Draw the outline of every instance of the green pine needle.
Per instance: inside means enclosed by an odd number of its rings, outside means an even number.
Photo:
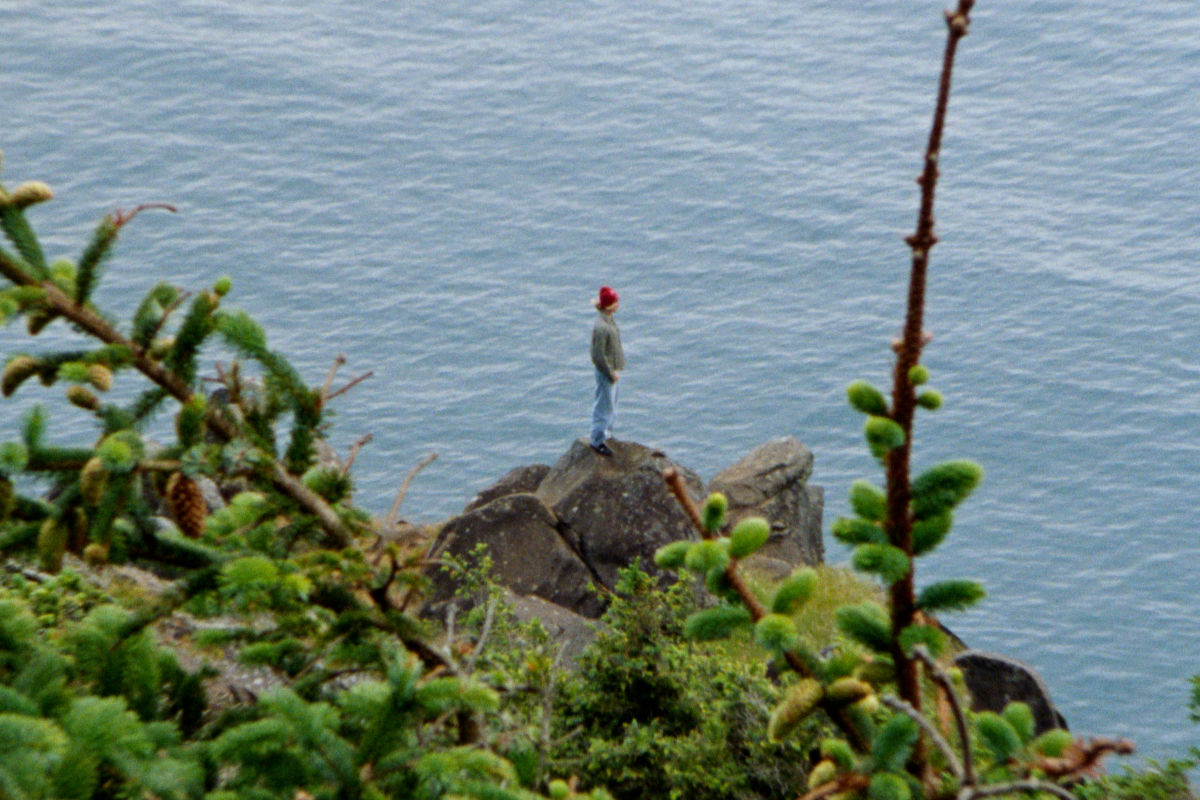
[[[953,509],[969,496],[982,479],[982,468],[976,463],[965,460],[956,460],[938,464],[916,478],[912,483],[911,492],[913,513],[918,520],[928,519]]]
[[[890,544],[864,544],[858,546],[853,553],[851,562],[856,570],[878,575],[887,586],[900,580],[910,573],[911,563],[904,551]]]
[[[873,522],[882,522],[887,516],[887,503],[886,496],[880,488],[862,479],[852,482],[849,498],[851,507],[860,517]]]
[[[922,589],[917,598],[917,608],[930,612],[961,611],[971,607],[986,596],[983,586],[976,582],[968,580],[948,580],[931,584]]]

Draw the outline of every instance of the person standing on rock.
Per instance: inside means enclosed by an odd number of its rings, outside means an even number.
[[[598,313],[593,329],[591,348],[591,358],[595,369],[596,385],[589,445],[599,454],[610,457],[613,453],[606,443],[611,436],[615,419],[617,395],[616,384],[620,371],[626,367],[618,328],[614,316],[619,306],[618,293],[608,286],[602,286],[594,303]]]

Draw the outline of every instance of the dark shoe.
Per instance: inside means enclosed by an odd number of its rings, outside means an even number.
[[[599,445],[591,445],[592,449],[601,455],[606,456],[614,456],[613,452],[604,442]]]

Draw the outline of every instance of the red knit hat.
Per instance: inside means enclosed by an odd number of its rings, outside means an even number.
[[[608,286],[602,286],[599,291],[599,295],[597,307],[601,309],[606,309],[616,304],[619,300],[619,296],[615,290]]]

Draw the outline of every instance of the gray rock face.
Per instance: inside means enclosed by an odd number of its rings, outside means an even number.
[[[584,440],[577,440],[570,449],[552,468],[535,493],[553,512],[560,523],[560,529],[571,546],[591,567],[604,585],[610,588],[616,584],[618,570],[637,562],[652,575],[660,572],[653,562],[654,551],[668,542],[697,537],[689,520],[667,488],[661,473],[667,466],[676,466],[697,500],[703,495],[703,484],[693,472],[672,464],[663,453],[635,443],[610,441],[613,457],[599,456]]]
[[[537,464],[514,468],[494,483],[481,491],[470,501],[464,509],[464,513],[472,511],[485,505],[501,497],[521,493],[532,493],[536,490],[551,468],[547,465]]]
[[[562,665],[571,668],[575,666],[580,655],[596,636],[598,622],[535,596],[525,596],[510,594],[508,600],[518,621],[527,622],[537,619],[547,631],[553,640],[563,647],[561,657]]]
[[[972,710],[1000,712],[1009,703],[1015,701],[1026,703],[1033,713],[1037,734],[1056,728],[1067,728],[1066,722],[1051,700],[1047,689],[1040,677],[1029,667],[1017,661],[1003,656],[972,650],[955,657],[954,664],[962,670],[967,688],[972,698]]]
[[[813,454],[794,437],[784,437],[766,443],[756,448],[738,462],[717,474],[709,485],[709,492],[724,492],[729,502],[728,519],[731,525],[748,516],[762,516],[770,522],[772,531],[770,541],[759,551],[761,555],[795,564],[801,563],[815,565],[824,562],[824,549],[821,529],[823,510],[823,488],[807,485],[813,466]]]
[[[501,584],[520,594],[537,596],[590,617],[598,616],[602,610],[602,602],[588,587],[597,577],[559,535],[556,518],[547,506],[532,494],[522,493],[501,497],[484,506],[450,520],[443,525],[435,545],[435,553],[463,556],[473,551],[477,543],[486,543],[493,563],[493,577]],[[430,602],[439,603],[452,597],[454,588],[451,578],[439,570],[430,574],[435,587]]]

